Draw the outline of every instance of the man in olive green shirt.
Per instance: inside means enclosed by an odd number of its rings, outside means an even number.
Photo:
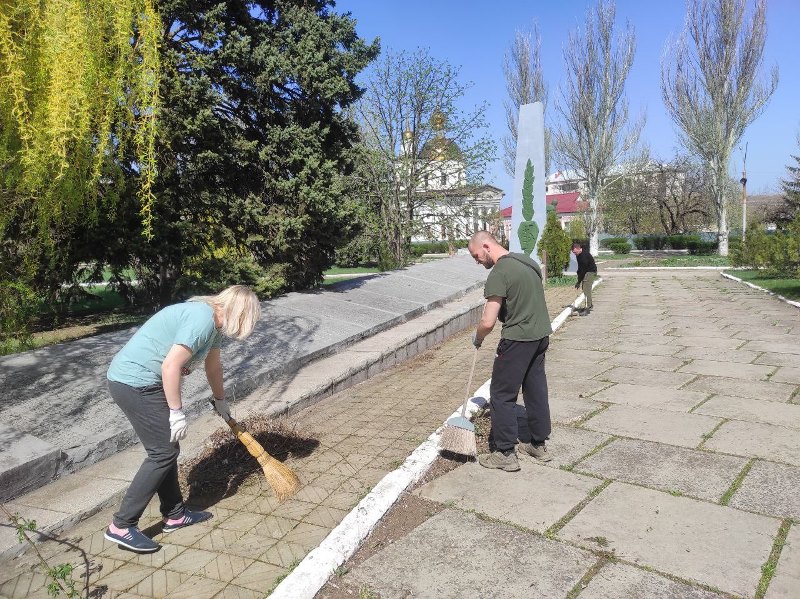
[[[500,245],[490,233],[483,231],[474,234],[469,243],[468,250],[476,262],[491,270],[486,282],[484,293],[487,300],[473,340],[474,347],[479,348],[498,320],[503,322],[501,337],[494,362],[490,390],[491,414],[490,453],[479,456],[478,461],[483,466],[511,472],[520,470],[515,451],[519,433],[516,414],[517,395],[522,387],[528,426],[532,437],[531,443],[519,443],[519,450],[541,461],[550,461],[545,442],[551,431],[551,427],[545,366],[545,355],[552,331],[544,295],[541,271],[538,265],[525,254],[511,253]]]

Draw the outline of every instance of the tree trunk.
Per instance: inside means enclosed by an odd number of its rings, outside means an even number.
[[[589,238],[590,244],[589,251],[591,255],[596,257],[599,252],[599,233],[598,210],[598,200],[596,194],[591,194],[589,198],[589,203],[590,207],[589,212]]]
[[[728,245],[729,235],[726,210],[724,199],[722,199],[721,206],[718,206],[718,243],[719,245],[718,250],[720,256],[728,256]]]
[[[712,177],[713,190],[717,215],[718,219],[717,223],[718,229],[717,235],[718,243],[718,251],[720,256],[728,256],[728,231],[727,212],[725,198],[725,179],[727,176],[727,169],[721,169],[713,168],[718,165],[712,163],[713,172]]]

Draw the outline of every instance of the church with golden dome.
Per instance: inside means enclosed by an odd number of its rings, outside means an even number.
[[[399,162],[400,168],[414,170],[404,180],[413,181],[415,188],[414,197],[416,226],[411,241],[431,241],[468,239],[474,232],[481,230],[495,230],[501,222],[499,216],[500,205],[504,192],[499,188],[482,183],[476,184],[468,181],[466,160],[457,143],[445,135],[446,116],[437,109],[430,118],[431,136],[415,154],[414,134],[407,124],[402,136],[401,156]]]

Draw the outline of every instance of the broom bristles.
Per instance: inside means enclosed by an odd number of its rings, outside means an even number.
[[[297,492],[300,487],[300,481],[297,475],[288,467],[265,452],[258,460],[267,481],[273,490],[278,500],[283,501]]]
[[[270,455],[249,433],[240,429],[234,420],[230,419],[228,423],[230,427],[251,455],[256,458],[263,471],[265,478],[280,502],[284,500],[297,492],[301,485],[299,478],[290,468]]]
[[[440,448],[446,451],[457,454],[473,457],[477,456],[477,448],[476,439],[474,431],[455,426],[445,426],[440,439]]]

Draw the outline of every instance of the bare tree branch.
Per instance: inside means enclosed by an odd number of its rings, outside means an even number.
[[[601,224],[600,199],[614,166],[620,164],[635,151],[644,122],[644,115],[629,125],[628,105],[624,93],[625,82],[633,62],[636,44],[634,31],[629,22],[620,38],[614,36],[615,5],[613,0],[600,0],[596,8],[587,10],[585,30],[572,31],[563,52],[567,76],[566,86],[562,88],[557,108],[563,120],[554,134],[554,146],[560,162],[565,168],[574,170],[585,183],[585,192],[589,205],[587,217],[590,239],[590,252],[596,256],[598,250],[598,235]]]
[[[717,219],[720,255],[728,254],[728,228],[725,192],[729,185],[728,167],[732,150],[739,141],[747,128],[762,112],[778,84],[778,66],[773,66],[768,81],[758,80],[766,37],[766,0],[756,0],[751,19],[745,23],[745,0],[690,0],[684,30],[676,43],[668,43],[662,58],[662,95],[669,114],[682,133],[682,140],[686,148],[702,160],[707,168]]]
[[[540,56],[541,40],[538,26],[535,22],[530,32],[516,31],[514,40],[509,50],[504,57],[503,68],[508,96],[504,103],[508,133],[502,140],[504,168],[510,176],[514,175],[516,155],[517,126],[520,106],[537,101],[542,101],[546,113],[548,98],[548,90],[544,80]],[[549,151],[551,135],[550,130],[545,126],[545,172],[549,174]]]

